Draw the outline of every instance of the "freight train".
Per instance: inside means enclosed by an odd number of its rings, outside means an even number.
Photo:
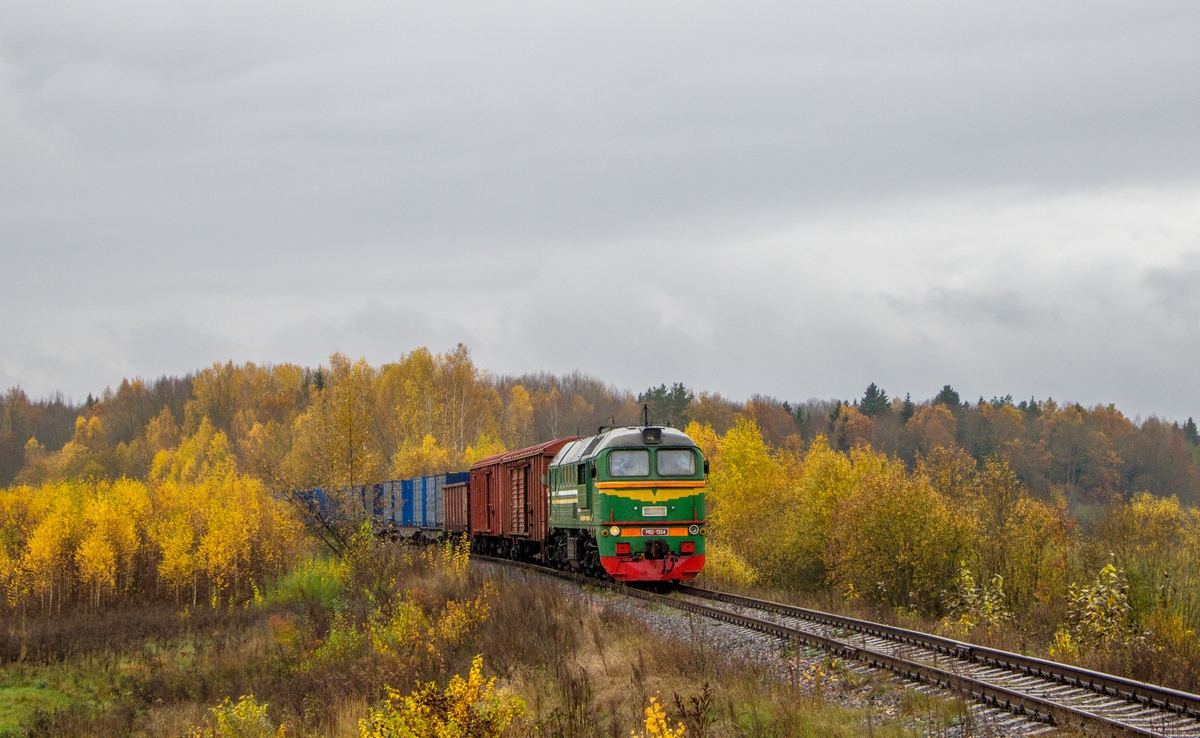
[[[691,437],[671,427],[649,425],[601,427],[595,436],[563,438],[482,459],[467,471],[351,488],[349,497],[368,514],[380,536],[396,539],[432,540],[448,535],[467,535],[475,553],[534,562],[622,582],[678,582],[692,579],[702,570],[705,558],[705,481],[709,464]],[[319,489],[298,492],[296,496],[326,515],[331,515],[329,495]]]

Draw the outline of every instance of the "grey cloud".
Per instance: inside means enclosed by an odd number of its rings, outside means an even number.
[[[28,116],[63,134],[116,196],[135,193],[156,206],[131,213],[151,225],[163,209],[202,231],[241,225],[258,211],[294,239],[343,233],[351,237],[530,238],[626,235],[681,219],[721,220],[810,203],[883,196],[900,188],[926,191],[999,182],[1061,187],[1124,176],[1150,165],[1160,177],[1195,159],[1195,139],[1181,121],[1197,111],[1196,78],[1179,59],[1192,45],[1177,29],[1197,21],[1182,5],[1136,15],[1113,4],[1074,28],[1075,15],[1033,6],[975,13],[939,6],[918,14],[861,5],[841,13],[767,6],[756,15],[712,6],[636,11],[641,31],[629,32],[629,16],[600,8],[557,9],[533,3],[464,19],[456,10],[405,5],[332,14],[319,9],[287,18],[217,6],[225,24],[166,13],[139,22],[127,13],[71,29],[10,27],[6,45]],[[193,208],[207,205],[221,217],[208,224]]]
[[[125,354],[131,370],[138,371],[133,367],[157,367],[160,374],[185,374],[210,365],[223,357],[246,354],[248,348],[238,342],[179,320],[169,322],[158,320],[133,326],[127,333]]]
[[[1151,291],[1157,303],[1175,319],[1188,322],[1194,326],[1196,321],[1200,319],[1200,254],[1194,251],[1182,255],[1174,266],[1148,269],[1143,280]]]
[[[907,319],[919,320],[932,317],[942,320],[971,325],[992,324],[1005,328],[1019,330],[1056,322],[1054,309],[1031,304],[1014,290],[997,291],[989,285],[980,292],[963,289],[950,289],[940,286],[932,287],[923,298],[917,300],[889,295],[882,296],[883,301],[899,315]]]
[[[968,393],[1043,394],[1128,403],[1134,410],[1198,414],[1195,385],[1172,368],[1200,359],[1169,317],[1196,310],[1186,268],[1170,266],[1195,245],[1200,159],[1200,8],[1189,2],[1099,3],[1083,8],[1030,2],[978,5],[632,3],[599,5],[526,2],[493,7],[408,3],[274,5],[234,3],[143,5],[119,3],[8,3],[0,40],[0,381],[85,395],[130,373],[150,376],[230,358],[315,363],[336,349],[382,362],[423,343],[438,351],[465,340],[482,363],[500,372],[582,369],[633,387],[677,379],[739,397],[760,391],[791,397],[857,394],[869,380],[930,395],[948,380]]]

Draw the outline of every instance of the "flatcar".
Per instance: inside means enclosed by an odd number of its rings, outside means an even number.
[[[677,429],[649,424],[638,426],[603,427],[593,436],[563,438],[482,459],[467,471],[352,488],[350,499],[372,518],[380,537],[433,539],[445,535],[468,535],[474,552],[544,564],[628,583],[679,582],[695,578],[703,568],[705,557],[705,480],[709,466],[694,441]],[[328,499],[320,490],[304,492],[311,499]]]

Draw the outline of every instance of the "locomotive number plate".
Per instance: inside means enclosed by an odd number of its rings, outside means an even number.
[[[667,517],[667,506],[644,506],[642,509],[642,513],[644,517]]]
[[[641,536],[669,536],[669,529],[665,528],[641,528]]]

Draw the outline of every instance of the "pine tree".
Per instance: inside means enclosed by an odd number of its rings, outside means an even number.
[[[869,417],[874,417],[890,411],[890,401],[885,391],[872,382],[866,389],[862,400],[859,404],[859,410],[865,415]]]
[[[806,415],[803,405],[792,405],[785,400],[782,405],[783,409],[791,416],[801,437],[803,438]]]
[[[677,381],[668,389],[665,383],[656,388],[652,387],[645,392],[638,395],[637,403],[649,405],[651,421],[655,423],[668,423],[676,427],[685,427],[690,419],[688,412],[695,395],[681,383]]]
[[[955,411],[961,410],[961,399],[959,393],[952,388],[948,383],[943,388],[933,400],[934,404],[943,404]]]
[[[831,438],[835,435],[838,421],[842,415],[842,411],[843,401],[837,401],[833,410],[828,417],[828,433]]]
[[[911,419],[915,413],[915,406],[911,399],[910,393],[906,393],[906,396],[900,410],[900,418],[902,423],[907,423],[909,419]]]
[[[1193,418],[1189,417],[1183,428],[1184,437],[1193,444],[1200,444],[1200,433],[1198,430],[1197,425]]]

